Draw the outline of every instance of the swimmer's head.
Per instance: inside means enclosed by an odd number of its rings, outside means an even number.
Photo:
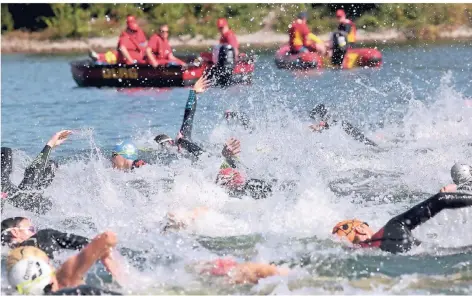
[[[126,169],[130,169],[134,160],[136,160],[138,155],[138,151],[136,147],[133,143],[126,141],[122,141],[117,143],[112,152],[112,159],[113,167],[121,170]]]
[[[126,159],[131,160],[133,161],[137,159],[138,153],[136,146],[132,143],[128,141],[119,141],[115,146],[113,150],[112,155],[117,155],[121,156]]]
[[[472,167],[466,164],[456,163],[451,169],[451,176],[454,183],[459,186],[464,184],[467,183],[472,182]]]
[[[340,222],[333,228],[332,233],[341,238],[342,239],[346,239],[350,242],[354,244],[370,239],[374,233],[367,223],[357,219],[350,220],[345,220]]]
[[[11,175],[12,171],[13,164],[13,160],[12,149],[8,147],[1,147],[1,175],[2,179],[7,178]]]
[[[237,189],[242,187],[245,183],[245,179],[241,174],[240,172],[235,169],[231,168],[226,168],[220,170],[217,177],[217,184],[225,186],[231,189]]]
[[[5,219],[1,222],[1,241],[2,245],[9,244],[18,244],[26,240],[32,236],[36,233],[36,229],[33,224],[32,221],[24,217],[13,217]]]
[[[327,121],[329,118],[328,114],[328,110],[325,106],[324,104],[319,104],[313,108],[310,112],[309,116],[313,119],[319,121]]]
[[[160,134],[154,138],[154,140],[159,146],[160,147],[165,147],[174,146],[174,140],[169,136],[165,134]]]
[[[54,268],[49,263],[49,259],[45,253],[39,249],[34,247],[21,247],[12,250],[8,255],[7,260],[7,274],[8,280],[11,286],[15,287],[20,294],[29,295],[37,295],[46,294],[51,291],[52,286],[56,283],[54,272]]]

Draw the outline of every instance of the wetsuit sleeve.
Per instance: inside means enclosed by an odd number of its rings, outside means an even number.
[[[184,138],[182,138],[178,140],[178,143],[179,145],[190,153],[197,157],[201,155],[204,151],[203,149],[194,143]]]
[[[197,98],[196,93],[194,90],[190,90],[188,99],[185,108],[184,116],[182,124],[180,131],[183,134],[184,138],[191,140],[191,136],[192,132],[194,116],[196,111],[197,103]]]
[[[65,249],[80,250],[85,246],[91,241],[87,238],[82,236],[66,233],[51,229],[48,230],[52,233],[51,234],[52,238],[58,243],[58,245]]]
[[[236,37],[235,33],[231,31],[228,35],[227,38],[228,43],[234,48],[237,49],[239,48],[239,44]]]
[[[50,154],[53,148],[47,145],[46,145],[40,153],[31,164],[25,171],[24,178],[18,187],[19,189],[24,190],[28,190],[35,189],[39,186],[39,182],[44,172],[49,159]]]
[[[345,132],[356,140],[366,145],[373,146],[378,146],[376,143],[366,137],[360,130],[349,123],[345,121],[342,121],[342,126]]]
[[[391,221],[400,222],[408,229],[412,230],[436,215],[444,209],[457,209],[472,206],[472,193],[462,192],[455,192],[453,193],[439,193],[420,203],[409,210],[393,218]]]

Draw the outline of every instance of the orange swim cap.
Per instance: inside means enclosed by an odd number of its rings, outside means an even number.
[[[357,219],[354,219],[350,220],[345,220],[340,222],[336,224],[332,231],[332,234],[336,234],[339,237],[346,237],[350,242],[354,242],[355,236],[356,238],[356,234],[353,230],[354,228],[363,224],[368,225],[367,223]]]

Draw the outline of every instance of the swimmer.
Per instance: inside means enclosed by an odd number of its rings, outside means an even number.
[[[347,220],[340,222],[333,228],[332,233],[344,240],[346,240],[358,247],[365,248],[379,248],[384,251],[394,253],[400,253],[409,251],[412,247],[420,244],[421,242],[412,236],[412,230],[433,217],[443,210],[448,209],[457,209],[472,206],[472,192],[468,193],[464,192],[458,193],[439,193],[420,203],[413,207],[409,210],[389,220],[384,227],[374,233],[367,223],[357,219]]]
[[[441,188],[440,192],[446,192],[467,191],[472,192],[472,166],[465,164],[457,163],[452,166],[451,171],[451,177],[454,183],[445,186]]]
[[[138,159],[138,150],[134,144],[128,141],[119,141],[115,146],[112,152],[112,156],[111,161],[112,159],[113,168],[120,170],[132,170],[140,167],[146,164],[142,159]]]
[[[324,104],[320,104],[314,107],[309,115],[309,117],[319,122],[316,124],[310,125],[309,127],[312,131],[321,132],[324,130],[328,129],[332,126],[337,124],[338,120],[332,118]],[[378,146],[376,143],[366,137],[359,129],[355,127],[347,121],[342,120],[341,123],[343,129],[348,135],[352,136],[355,140],[369,146]]]
[[[26,168],[22,182],[17,187],[10,181],[10,177],[13,167],[12,149],[7,147],[1,147],[1,175],[2,197],[2,213],[4,208],[3,203],[6,201],[15,207],[34,212],[39,214],[43,214],[50,210],[52,206],[52,202],[40,193],[31,191],[37,190],[41,190],[50,185],[54,177],[57,167],[57,163],[49,159],[52,149],[61,145],[68,137],[72,132],[68,130],[63,130],[54,134],[46,144],[43,149],[30,165]]]
[[[104,232],[96,237],[76,255],[69,258],[57,269],[52,266],[49,258],[44,252],[37,248],[29,246],[16,248],[10,251],[7,258],[7,277],[10,284],[13,287],[21,294],[28,294],[37,295],[41,294],[54,295],[101,295],[106,294],[121,295],[115,292],[107,291],[85,285],[83,279],[88,271],[98,260],[102,260],[105,266],[115,279],[119,278],[119,270],[117,265],[113,261],[111,257],[111,250],[115,247],[117,242],[116,235],[112,232]]]
[[[284,276],[288,274],[289,269],[278,267],[272,264],[248,262],[239,263],[232,259],[228,258],[220,258],[215,260],[200,262],[195,267],[200,274],[211,276],[218,276],[225,277],[230,284],[257,284],[259,280],[267,277],[280,275]]]
[[[228,189],[229,196],[238,197],[245,195],[249,195],[255,199],[263,199],[268,197],[272,192],[272,185],[268,182],[258,179],[248,179],[237,169],[241,164],[238,158],[241,150],[240,147],[240,141],[234,138],[230,138],[225,144],[222,154],[225,158],[225,160],[221,166],[216,179],[217,184]]]
[[[68,233],[64,233],[53,229],[43,229],[36,231],[36,228],[28,218],[22,217],[15,217],[11,218],[5,219],[1,222],[1,240],[2,246],[7,246],[13,249],[18,247],[31,246],[38,248],[46,253],[50,259],[54,259],[54,253],[62,249],[80,250],[86,246],[90,241],[88,238],[81,236]]]
[[[196,157],[200,156],[203,152],[203,149],[191,141],[193,126],[193,122],[197,106],[197,94],[200,94],[206,91],[210,86],[212,82],[208,78],[206,75],[202,75],[197,81],[193,87],[189,92],[189,96],[186,103],[182,124],[175,141],[167,135],[163,134],[156,136],[154,140],[160,146],[158,147],[170,153],[171,147],[177,147],[179,152],[183,148]]]

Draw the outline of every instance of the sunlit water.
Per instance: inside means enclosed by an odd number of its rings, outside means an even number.
[[[331,229],[338,220],[357,217],[378,229],[394,215],[438,191],[440,187],[451,182],[448,170],[456,160],[472,160],[472,87],[472,54],[470,43],[426,47],[414,46],[383,48],[384,66],[379,70],[361,69],[347,72],[297,73],[276,69],[271,54],[259,54],[253,85],[211,90],[200,97],[193,134],[194,139],[212,153],[194,164],[184,159],[169,166],[149,165],[130,173],[113,171],[107,153],[118,139],[132,139],[142,148],[156,148],[152,140],[159,133],[175,134],[181,123],[188,89],[117,91],[113,89],[76,88],[67,63],[75,57],[2,56],[2,146],[15,147],[13,182],[20,183],[24,169],[54,132],[67,128],[76,132],[68,141],[54,151],[52,156],[62,164],[53,183],[44,193],[54,200],[55,210],[41,217],[7,206],[2,218],[25,214],[41,227],[50,227],[91,237],[108,228],[117,233],[122,247],[131,249],[135,257],[126,259],[133,267],[130,284],[120,291],[138,293],[181,293],[320,294],[437,293],[468,294],[472,293],[472,253],[443,250],[437,248],[471,245],[472,209],[445,211],[415,230],[413,234],[426,243],[406,254],[393,255],[373,250],[349,250],[331,237]],[[242,141],[241,159],[250,177],[297,181],[294,191],[277,191],[267,200],[233,199],[213,182],[222,159],[219,155],[223,141],[232,135]],[[193,263],[229,255],[240,261],[274,262],[293,269],[289,276],[264,279],[254,286],[229,286],[218,280],[200,278],[192,269]],[[308,111],[317,103],[326,103],[341,117],[359,127],[380,146],[369,148],[355,141],[336,127],[322,134],[314,134],[309,131]],[[203,205],[208,206],[211,211],[182,233],[160,234],[160,226],[167,211],[181,211]],[[225,109],[242,110],[249,114],[254,131],[227,124],[222,117]],[[90,284],[101,285],[109,280],[98,267],[87,280]],[[176,179],[171,188],[160,180],[166,178]],[[73,252],[63,252],[57,259],[61,262]],[[2,292],[7,288],[2,275]]]

